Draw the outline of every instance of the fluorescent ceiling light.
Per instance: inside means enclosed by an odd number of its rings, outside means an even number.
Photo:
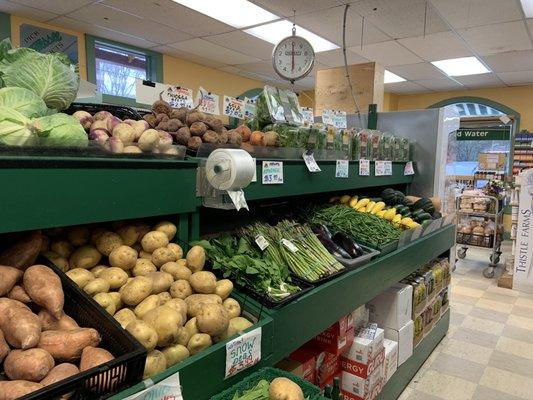
[[[487,73],[491,72],[475,57],[464,57],[460,58],[450,59],[430,62],[449,76],[462,76],[480,74]]]
[[[385,70],[384,75],[384,82],[385,84],[390,83],[394,83],[406,81],[407,80],[387,70]]]
[[[259,38],[271,43],[276,44],[286,37],[292,35],[292,23],[286,20],[279,21],[247,29],[244,31]],[[339,46],[297,25],[296,28],[296,35],[303,37],[310,42],[315,52],[316,53],[329,50],[338,49]]]
[[[523,9],[524,15],[525,13],[526,18],[533,18],[533,0],[521,0],[521,4]]]
[[[258,6],[246,0],[172,0],[175,2],[185,6],[236,28],[242,28],[247,26],[251,26],[271,21],[279,18],[277,15],[273,14]]]

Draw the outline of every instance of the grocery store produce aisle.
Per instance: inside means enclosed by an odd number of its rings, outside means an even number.
[[[448,334],[437,347],[399,398],[401,400],[510,400],[533,399],[533,295],[497,287],[496,280],[490,280],[482,277],[482,270],[487,264],[487,252],[471,249],[466,259],[458,262],[456,271],[452,275],[452,289],[450,298],[451,310],[451,320]]]

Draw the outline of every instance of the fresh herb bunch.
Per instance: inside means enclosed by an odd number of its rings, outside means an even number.
[[[353,237],[357,240],[372,246],[379,247],[399,239],[402,231],[385,220],[374,215],[357,211],[349,207],[342,205],[331,206],[315,209],[308,220],[309,224],[323,224],[333,231],[340,232]]]
[[[298,286],[292,284],[288,270],[284,265],[264,256],[256,245],[248,237],[242,236],[238,238],[227,235],[208,240],[204,240],[196,243],[204,248],[208,258],[212,263],[213,269],[222,271],[224,278],[231,278],[237,283],[242,286],[248,287],[257,292],[274,300],[279,301],[301,290]]]

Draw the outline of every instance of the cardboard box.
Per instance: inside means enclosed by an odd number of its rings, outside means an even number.
[[[367,305],[362,305],[356,309],[352,312],[352,316],[354,328],[354,331],[358,331],[361,328],[369,324],[369,312],[366,306]]]
[[[398,366],[398,342],[389,339],[385,339],[384,342],[384,384],[389,380],[396,371]]]
[[[411,319],[412,311],[412,306],[413,286],[402,283],[397,283],[376,297],[367,304],[370,316],[370,321],[376,323],[380,326],[399,330],[403,326]]]
[[[351,344],[354,337],[354,330],[352,314],[350,313],[321,333],[312,340],[313,345],[322,350],[335,355],[339,355],[347,349]]]
[[[415,340],[414,331],[414,322],[411,320],[404,326],[399,330],[397,330],[386,328],[384,334],[385,338],[396,342],[398,343],[398,360],[397,365],[398,367],[404,363],[408,358],[412,356],[413,352],[414,338]],[[420,340],[423,336],[423,333],[420,334]]]
[[[356,335],[351,346],[343,355],[345,358],[364,364],[369,364],[370,361],[377,357],[383,348],[384,331],[375,324],[369,324],[366,328],[359,330]]]
[[[314,384],[316,381],[316,352],[309,348],[305,346],[298,349],[289,355],[288,359],[294,363],[286,365],[295,369],[293,370],[289,370],[280,366],[281,369],[287,370],[304,379]],[[296,362],[297,364],[293,364]]]
[[[384,376],[384,372],[383,363],[367,378],[362,378],[347,372],[343,371],[341,377],[341,392],[343,395],[345,400],[372,400],[376,399],[383,386]]]
[[[385,351],[383,347],[378,355],[367,363],[365,364],[349,358],[343,355],[340,359],[340,364],[341,370],[352,374],[365,379],[369,377],[372,373],[384,363]]]
[[[500,171],[505,169],[506,163],[506,154],[502,153],[479,153],[478,156],[479,169],[486,170],[496,170]]]
[[[316,378],[315,384],[320,387],[323,388],[330,379],[339,373],[340,369],[340,356],[325,352],[321,351],[315,356],[316,362],[315,374]]]

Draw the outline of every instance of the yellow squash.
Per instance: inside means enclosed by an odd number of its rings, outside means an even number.
[[[356,204],[354,208],[357,210],[358,210],[363,207],[366,207],[370,201],[370,199],[366,198],[362,198],[364,199],[360,199]]]
[[[376,204],[376,202],[372,201],[371,201],[367,204],[366,208],[366,212],[368,213],[371,213],[373,209]]]
[[[385,203],[381,201],[379,202],[377,202],[373,208],[372,207],[371,214],[376,214],[381,211],[385,208]]]
[[[391,208],[391,209],[386,210],[384,215],[384,219],[389,220],[387,221],[392,221],[396,214],[396,210],[395,208]]]

